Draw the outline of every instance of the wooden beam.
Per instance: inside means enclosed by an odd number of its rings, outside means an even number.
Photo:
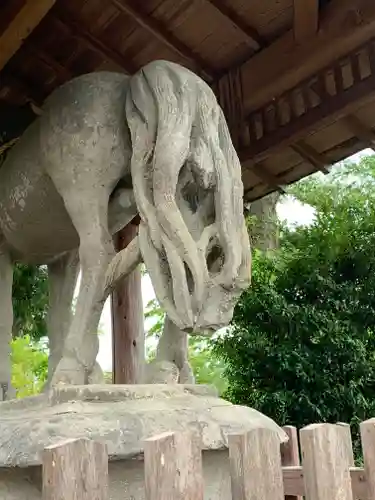
[[[121,54],[103,43],[89,32],[86,28],[69,17],[63,9],[59,9],[58,16],[54,16],[54,21],[59,24],[70,33],[70,35],[90,49],[98,54],[116,67],[121,71],[127,74],[133,74],[137,69],[135,65]]]
[[[371,0],[331,0],[324,11],[324,15],[320,20],[319,30],[316,37],[312,38],[309,43],[297,44],[294,37],[293,29],[288,32],[267,48],[261,51],[241,66],[244,102],[244,109],[246,113],[256,109],[293,87],[298,83],[369,40],[374,36],[375,28],[375,2]]]
[[[325,151],[325,155],[331,159],[331,163],[334,164],[344,160],[353,155],[363,150],[363,145],[357,138],[353,137],[340,143]],[[252,202],[265,196],[275,190],[275,189],[264,183],[260,184],[255,184],[254,182],[245,184],[246,202]],[[280,176],[279,182],[282,182],[282,185],[286,186],[295,182],[306,174],[296,173],[295,167],[289,168]],[[243,169],[246,170],[246,163],[243,165]]]
[[[347,115],[343,120],[346,125],[351,133],[352,133],[368,147],[375,151],[375,132],[370,128],[369,128],[360,120],[354,115]]]
[[[252,49],[256,51],[268,44],[261,36],[256,29],[250,26],[245,22],[241,16],[237,14],[233,8],[231,8],[221,0],[207,0],[211,5],[234,25],[244,36],[246,42],[248,46]]]
[[[285,194],[285,190],[280,184],[278,180],[270,171],[264,161],[258,163],[252,162],[247,162],[244,168],[252,171],[260,180],[281,193],[281,194]],[[246,199],[247,192],[245,190],[244,196]]]
[[[158,21],[142,13],[123,0],[110,0],[118,9],[120,11],[132,18],[136,23],[174,52],[190,63],[199,70],[202,76],[208,81],[212,81],[215,75],[213,70],[209,67],[208,63],[201,58],[198,54],[196,54],[188,47],[178,39],[170,32]]]
[[[298,90],[304,89],[309,91],[304,92],[304,111],[300,114],[293,113],[293,106],[291,105],[288,121],[281,124],[271,131],[265,131],[261,137],[253,139],[252,143],[240,151],[240,157],[242,161],[251,160],[257,162],[262,161],[275,151],[281,148],[290,146],[310,132],[341,119],[367,103],[373,101],[375,97],[375,63],[373,73],[364,75],[359,75],[362,79],[355,79],[350,86],[344,88],[336,85],[336,91],[333,95],[326,91],[326,79],[327,75],[337,63],[327,68],[313,78],[301,83],[291,90]],[[318,101],[312,108],[307,101],[310,90],[317,92],[317,87],[321,88],[320,92],[316,94]],[[375,56],[370,50],[373,46],[373,40],[366,45],[362,47],[362,53],[370,58]],[[355,61],[352,53],[345,57],[348,71],[353,71],[352,67]],[[265,107],[273,106],[278,107],[285,96],[280,96],[272,101]],[[255,113],[260,114],[262,109]],[[291,96],[291,91],[286,96]]]
[[[295,42],[299,43],[304,43],[317,34],[319,19],[319,0],[294,0],[294,23],[293,25]]]
[[[303,140],[300,140],[291,146],[293,150],[297,152],[303,159],[313,165],[317,169],[326,174],[330,173],[326,166],[330,166],[330,163],[323,155],[319,153],[312,147]]]
[[[12,74],[8,74],[8,72],[4,70],[1,74],[0,81],[0,88],[6,87],[15,90],[19,95],[23,97],[26,102],[29,102],[35,106],[36,108],[40,108],[42,105],[45,97],[41,94],[40,89],[35,88],[27,82],[22,79],[12,71]]]
[[[20,10],[12,21],[7,27],[0,37],[0,71],[18,50],[24,41],[32,32],[50,10],[54,4],[56,0],[27,0],[23,7]]]
[[[42,48],[37,46],[29,41],[24,47],[24,49],[30,56],[35,58],[42,62],[46,66],[52,70],[54,74],[56,79],[60,84],[64,83],[69,80],[74,76],[70,70],[63,65],[57,61],[47,52]]]

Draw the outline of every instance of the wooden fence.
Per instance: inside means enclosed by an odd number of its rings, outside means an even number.
[[[375,418],[361,424],[362,446],[365,464],[364,469],[354,467],[354,463],[349,425],[318,424],[309,426],[300,431],[300,446],[303,464],[299,465],[299,447],[296,429],[291,427],[285,428],[290,437],[289,443],[280,447],[278,438],[273,431],[259,429],[229,437],[229,467],[233,500],[284,500],[284,495],[290,500],[305,496],[310,500],[351,500],[356,499],[375,500]],[[145,500],[203,500],[202,456],[198,440],[188,433],[167,433],[144,441]],[[45,449],[43,463],[43,500],[108,500],[108,458],[106,445],[84,439],[63,442]]]

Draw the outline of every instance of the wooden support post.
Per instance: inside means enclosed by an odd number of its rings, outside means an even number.
[[[316,500],[353,500],[351,478],[350,472],[351,462],[348,451],[347,436],[346,429],[339,425],[327,424],[317,424],[306,427],[300,431],[300,440],[303,462],[303,469],[305,488],[305,497]]]
[[[144,362],[144,328],[142,294],[141,283],[141,270],[139,267],[126,278],[122,280],[112,295],[112,339],[113,361],[113,383],[118,384],[135,384],[141,382]],[[115,242],[117,251],[124,249],[131,242],[138,232],[138,226],[132,222],[116,235]]]
[[[300,466],[299,444],[298,441],[298,433],[296,427],[290,426],[284,426],[283,429],[286,433],[288,435],[289,441],[281,445],[281,449],[282,465],[286,467],[293,467]],[[284,500],[302,500],[301,496],[286,495]]]
[[[233,500],[249,500],[254,498],[265,500],[284,500],[283,474],[281,465],[280,442],[279,437],[275,431],[260,428],[241,434],[229,435],[229,450],[230,468]]]
[[[108,500],[108,455],[106,445],[86,439],[66,440],[58,445],[50,446],[45,449],[43,459],[43,500]]]
[[[201,448],[198,435],[188,432],[182,433],[165,433],[145,441],[144,452],[145,500],[203,500],[203,480]]]
[[[354,458],[354,454],[352,444],[351,432],[350,425],[346,423],[338,422],[336,425],[341,429],[342,435],[343,444],[346,450],[347,456],[348,461],[350,465],[350,467],[354,468],[355,464]]]

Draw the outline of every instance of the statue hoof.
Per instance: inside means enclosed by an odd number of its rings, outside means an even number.
[[[179,371],[177,367],[174,363],[168,361],[154,360],[145,366],[144,383],[149,384],[177,384],[179,376]]]
[[[51,386],[62,385],[84,385],[86,381],[85,378],[85,369],[83,365],[79,363],[77,359],[70,357],[63,357],[60,361],[53,375],[51,382]]]
[[[179,377],[179,383],[182,384],[190,384],[192,385],[196,383],[194,374],[192,369],[189,363],[187,361],[180,370]]]
[[[100,385],[105,383],[104,376],[103,372],[100,366],[96,361],[93,368],[91,371],[88,376],[88,381],[87,381],[89,385],[94,384],[100,384]]]

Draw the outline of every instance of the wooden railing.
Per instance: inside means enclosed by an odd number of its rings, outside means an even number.
[[[363,423],[361,427],[362,445],[365,465],[363,469],[354,467],[353,453],[349,426],[342,424],[320,424],[308,426],[300,431],[300,444],[303,465],[299,465],[299,448],[296,429],[289,427],[285,428],[290,437],[289,444],[280,446],[278,436],[271,430],[259,429],[240,434],[230,435],[228,439],[229,453],[228,467],[231,479],[232,500],[284,500],[284,496],[296,498],[304,496],[312,500],[349,500],[358,499],[369,500],[375,498],[375,419]],[[145,500],[204,500],[204,484],[200,443],[196,436],[189,433],[171,433],[156,436],[144,442],[144,455]],[[63,442],[45,449],[43,461],[43,500],[63,499],[68,500],[108,500],[108,456],[105,444],[82,439]]]

